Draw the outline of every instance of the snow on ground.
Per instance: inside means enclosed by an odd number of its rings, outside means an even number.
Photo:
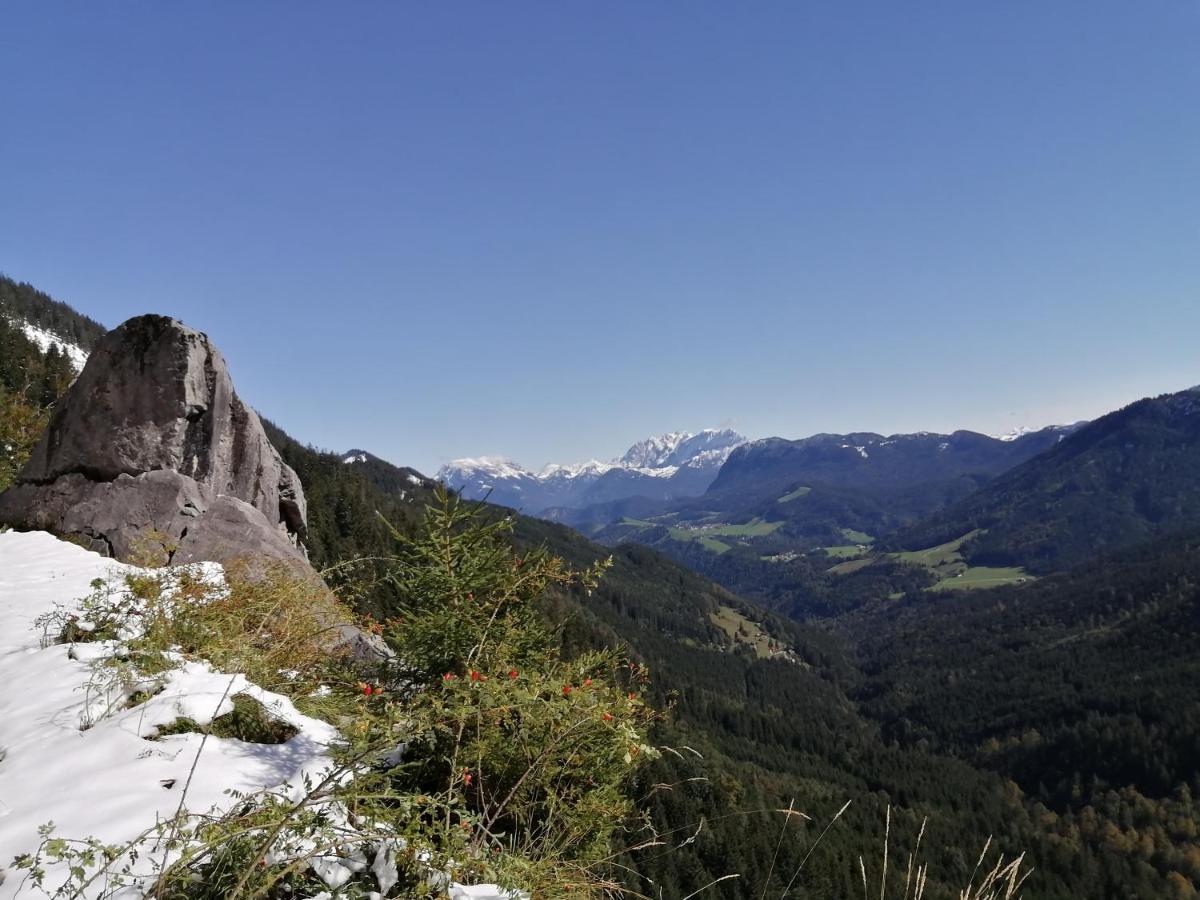
[[[102,716],[90,661],[111,651],[103,644],[41,646],[41,631],[32,624],[37,616],[89,595],[91,580],[134,571],[132,567],[121,565],[43,532],[0,534],[0,736],[0,866],[7,866],[16,855],[36,849],[38,827],[53,820],[61,836],[72,838],[96,837],[110,844],[131,840],[161,817],[173,815],[194,762],[186,806],[193,811],[206,811],[226,800],[225,790],[255,791],[289,782],[297,785],[305,772],[314,774],[327,766],[326,746],[337,734],[330,725],[301,715],[286,698],[260,690],[241,676],[217,672],[193,662],[168,674],[164,690],[143,704]],[[232,695],[247,692],[301,732],[283,745],[261,745],[210,737],[200,750],[201,734],[174,735],[152,743],[144,739],[158,727],[185,715],[203,724],[232,709]],[[7,871],[0,898],[14,897],[24,873]],[[210,576],[221,568],[208,563]]]
[[[98,697],[91,660],[112,652],[104,643],[42,646],[42,633],[33,620],[61,604],[70,607],[91,592],[91,581],[138,571],[41,532],[0,534],[0,874],[0,900],[15,897],[26,873],[7,868],[15,856],[37,849],[39,826],[54,821],[58,836],[76,839],[95,837],[109,844],[123,844],[177,811],[187,781],[186,809],[197,813],[227,804],[226,790],[253,791],[303,783],[304,775],[315,776],[327,766],[326,747],[338,734],[332,726],[300,714],[287,698],[260,689],[238,674],[219,673],[197,662],[167,673],[163,691],[129,710]],[[300,732],[283,745],[253,744],[227,739],[190,734],[168,736],[153,742],[144,739],[158,727],[185,716],[204,724],[232,709],[232,695],[247,693]],[[504,895],[492,886],[450,887],[454,900],[500,900]],[[220,565],[202,563],[207,578],[222,577]],[[105,716],[99,706],[117,708]],[[23,895],[34,896],[37,892],[29,886]]]
[[[16,320],[28,338],[36,344],[42,352],[46,352],[51,345],[57,345],[60,352],[67,356],[76,372],[82,371],[88,357],[87,352],[80,347],[63,339],[57,335],[24,321]]]

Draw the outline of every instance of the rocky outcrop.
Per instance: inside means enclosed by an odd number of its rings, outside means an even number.
[[[148,315],[130,320],[101,339],[13,486],[0,497],[0,523],[27,529],[41,529],[77,539],[110,556],[143,564],[267,557],[307,567],[304,545],[306,510],[301,483],[268,440],[257,415],[236,395],[225,361],[206,336],[168,317]]]

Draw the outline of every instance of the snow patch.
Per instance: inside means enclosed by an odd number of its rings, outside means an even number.
[[[57,346],[60,353],[65,355],[76,372],[81,372],[88,358],[88,353],[76,344],[72,343],[49,331],[45,330],[19,319],[8,320],[19,326],[30,340],[44,353],[48,351],[51,346]]]
[[[53,820],[64,837],[96,837],[117,845],[134,839],[159,819],[172,817],[180,803],[180,793],[194,762],[186,806],[197,813],[221,806],[229,789],[248,792],[302,782],[304,774],[315,775],[329,765],[326,749],[337,733],[330,725],[300,714],[289,699],[254,686],[243,675],[218,672],[197,662],[163,674],[163,691],[131,709],[124,709],[124,698],[96,685],[92,662],[114,652],[108,643],[42,646],[42,635],[32,620],[90,594],[92,581],[139,571],[41,532],[0,534],[0,731],[0,866],[6,866],[17,855],[37,849],[39,826]],[[203,742],[199,734],[172,735],[154,743],[146,740],[159,727],[186,716],[204,724],[232,709],[231,697],[240,692],[251,696],[300,732],[283,745],[262,745],[212,737]],[[16,895],[24,873],[7,872],[0,889],[3,900]],[[220,566],[205,564],[210,574],[220,574]]]
[[[1019,426],[1006,433],[999,435],[994,435],[995,439],[1005,442],[1013,442],[1026,435],[1034,433],[1039,429],[1027,426]]]

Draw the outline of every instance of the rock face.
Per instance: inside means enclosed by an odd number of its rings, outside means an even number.
[[[302,542],[306,531],[306,507],[301,483],[267,439],[258,416],[237,397],[224,359],[206,336],[168,317],[149,315],[133,318],[103,338],[55,413],[43,437],[12,487],[0,496],[0,523],[27,529],[41,529],[87,541],[92,548],[125,561],[167,563],[259,557],[290,561],[308,569]]]

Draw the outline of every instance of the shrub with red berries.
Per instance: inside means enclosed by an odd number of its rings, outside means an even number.
[[[485,509],[445,496],[428,511],[425,535],[404,550],[391,578],[403,603],[401,627],[393,620],[384,631],[411,687],[402,710],[407,762],[391,775],[416,791],[441,798],[454,813],[432,821],[452,824],[453,837],[445,836],[447,856],[478,863],[480,880],[501,879],[514,846],[521,847],[521,886],[532,889],[540,881],[549,897],[571,882],[574,896],[601,896],[579,880],[581,874],[594,870],[597,886],[603,883],[602,867],[611,856],[613,834],[637,813],[625,790],[640,764],[658,754],[646,737],[656,714],[640,699],[646,680],[645,670],[634,670],[615,652],[593,652],[568,660],[560,652],[554,632],[545,625],[539,605],[548,588],[593,587],[605,565],[580,574],[542,551],[514,554],[510,542],[511,522],[491,517]]]

